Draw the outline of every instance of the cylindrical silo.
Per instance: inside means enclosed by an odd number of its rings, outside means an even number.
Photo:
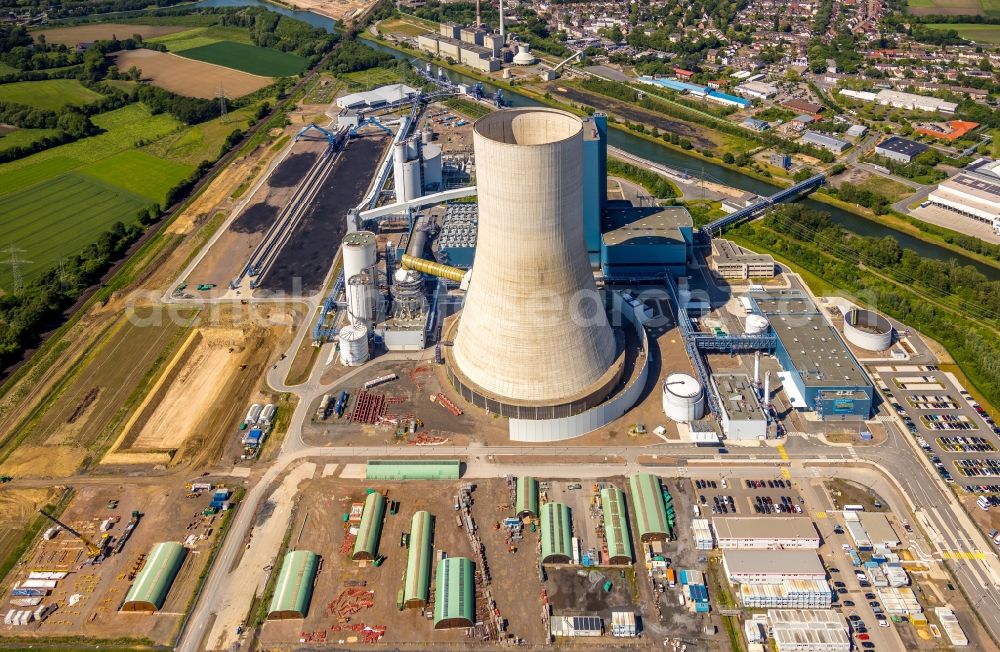
[[[421,139],[422,143],[425,147],[433,142],[434,134],[433,130],[429,127],[427,127],[421,131]]]
[[[745,324],[745,333],[748,335],[760,335],[766,333],[769,326],[769,323],[766,317],[756,314],[751,314],[746,317]]]
[[[845,313],[843,326],[845,338],[854,345],[870,351],[882,351],[887,349],[892,345],[893,337],[893,325],[882,315],[873,311],[856,308]]]
[[[442,150],[440,146],[431,144],[423,147],[423,187],[426,189],[440,189],[442,182]]]
[[[346,292],[348,312],[348,317],[351,323],[368,325],[372,323],[375,311],[375,289],[372,277],[366,271],[348,278],[346,285]]]
[[[403,169],[404,163],[408,160],[407,153],[407,147],[405,142],[400,142],[395,145],[393,149],[393,172],[394,188],[397,202],[404,202]]]
[[[410,201],[423,196],[422,164],[419,158],[404,162],[402,167],[403,173],[403,197],[397,196],[397,201]]]
[[[358,231],[346,234],[343,240],[343,264],[345,280],[350,278],[375,265],[377,261],[376,235],[369,231]]]
[[[469,287],[452,349],[455,381],[499,402],[556,405],[594,395],[606,384],[606,375],[616,358],[616,344],[589,264],[582,227],[583,135],[581,119],[561,110],[532,108],[497,111],[478,119],[474,126],[474,146],[479,206],[477,249]]]
[[[663,384],[663,393],[662,404],[665,415],[676,422],[685,423],[702,418],[704,414],[704,391],[700,382],[692,376],[682,373],[674,373],[667,376]]]
[[[368,339],[368,328],[362,324],[346,325],[339,332],[340,354],[341,362],[346,366],[358,366],[366,362],[369,358]]]

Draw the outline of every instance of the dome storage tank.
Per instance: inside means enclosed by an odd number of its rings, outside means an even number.
[[[704,391],[701,383],[692,376],[682,373],[672,373],[663,381],[663,408],[665,415],[675,422],[684,423],[700,419],[704,416]]]

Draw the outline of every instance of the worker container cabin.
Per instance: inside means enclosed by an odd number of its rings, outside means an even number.
[[[430,578],[432,559],[432,546],[434,519],[428,511],[418,511],[412,517],[405,579],[403,600],[406,608],[424,608],[429,600]]]
[[[601,490],[600,495],[604,521],[604,529],[607,546],[608,563],[615,564],[631,564],[633,560],[633,551],[630,538],[624,493],[616,487],[608,487]]]
[[[516,516],[521,517],[529,516],[536,517],[539,515],[539,485],[537,479],[529,476],[522,476],[517,479],[516,486],[516,499],[515,504]]]
[[[670,533],[660,479],[652,474],[637,474],[629,477],[629,485],[631,493],[631,502],[635,515],[640,541],[645,542],[668,539]]]
[[[295,550],[287,553],[284,558],[270,605],[267,618],[271,620],[300,619],[307,615],[312,595],[314,583],[319,564],[319,558],[316,553],[305,550]]]
[[[574,558],[571,525],[571,515],[570,508],[563,503],[551,502],[541,506],[541,563],[568,564]]]
[[[475,596],[474,567],[472,561],[463,557],[450,557],[438,562],[436,573],[434,611],[434,629],[467,628],[475,625]]]
[[[366,497],[358,533],[352,553],[352,560],[359,561],[372,561],[377,557],[378,543],[386,507],[385,497],[381,493],[373,492]]]
[[[177,542],[162,542],[154,545],[144,565],[127,594],[121,608],[122,612],[142,612],[153,613],[162,609],[171,586],[184,562],[187,550]]]

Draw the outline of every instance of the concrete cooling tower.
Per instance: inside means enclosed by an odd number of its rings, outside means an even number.
[[[558,110],[533,108],[498,111],[481,118],[474,124],[474,147],[479,206],[478,238],[470,285],[457,327],[448,328],[455,341],[448,356],[450,379],[466,399],[495,413],[529,419],[550,418],[580,412],[605,399],[622,375],[622,360],[614,331],[610,327],[588,261],[582,225],[583,131],[579,118]]]

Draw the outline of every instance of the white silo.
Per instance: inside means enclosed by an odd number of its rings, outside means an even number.
[[[376,235],[369,231],[358,231],[344,235],[342,252],[343,256],[344,279],[348,279],[374,266],[377,261]]]
[[[751,314],[746,317],[744,328],[746,335],[761,335],[767,332],[769,325],[767,318],[758,314]]]
[[[375,315],[375,296],[376,292],[372,276],[367,271],[350,277],[347,281],[345,290],[347,299],[348,317],[352,324],[359,324],[370,325]]]
[[[405,201],[405,192],[403,182],[404,175],[403,170],[403,166],[408,159],[407,154],[407,146],[405,142],[401,142],[394,145],[393,152],[393,172],[394,188],[397,202]]]
[[[571,411],[601,402],[610,390],[607,375],[617,356],[615,337],[610,326],[589,264],[580,215],[583,209],[583,125],[578,117],[560,110],[532,108],[496,111],[477,120],[473,129],[478,195],[478,224],[477,249],[469,287],[453,343],[446,355],[452,381],[464,394],[485,397],[496,407],[519,406],[517,413],[539,414],[533,407],[572,404]]]
[[[402,166],[403,174],[403,193],[402,198],[397,194],[397,201],[409,201],[423,196],[422,164],[420,158],[418,158],[404,162]]]
[[[692,376],[682,373],[672,373],[664,380],[662,404],[665,415],[675,422],[684,423],[700,419],[704,416],[704,390],[701,383]]]
[[[431,144],[423,146],[423,155],[422,180],[424,189],[435,190],[440,189],[442,182],[442,150],[440,146]]]
[[[368,328],[362,324],[345,325],[339,332],[340,354],[341,363],[347,366],[358,366],[365,363],[369,359],[368,336]]]

